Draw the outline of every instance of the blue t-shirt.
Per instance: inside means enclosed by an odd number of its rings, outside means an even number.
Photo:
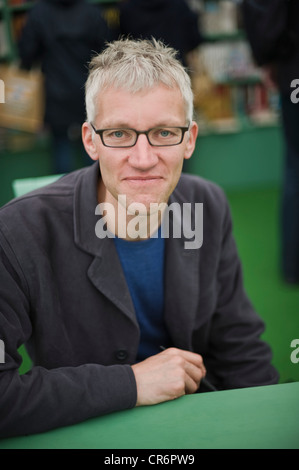
[[[160,346],[169,346],[169,337],[164,322],[164,259],[165,239],[161,237],[160,229],[157,238],[150,238],[145,240],[133,241],[129,241],[116,237],[114,238],[115,244],[125,276],[134,306],[137,319],[140,329],[140,343],[137,357],[137,361],[142,360],[161,351]]]

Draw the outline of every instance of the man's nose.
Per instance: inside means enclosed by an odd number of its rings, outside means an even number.
[[[145,170],[152,167],[157,163],[158,159],[155,147],[151,146],[145,134],[140,134],[134,147],[130,147],[130,155],[129,160],[131,165],[135,167],[140,169]]]

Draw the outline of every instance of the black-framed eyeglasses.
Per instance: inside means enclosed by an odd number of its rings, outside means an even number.
[[[132,147],[136,144],[138,137],[142,134],[146,135],[148,141],[151,146],[160,147],[165,147],[179,145],[183,140],[185,133],[189,130],[189,126],[185,127],[157,127],[144,131],[138,131],[134,129],[128,128],[95,129],[94,125],[90,123],[95,133],[99,135],[104,146],[115,148],[125,148]]]

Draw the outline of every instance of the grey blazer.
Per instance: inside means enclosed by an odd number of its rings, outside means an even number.
[[[12,201],[0,209],[0,336],[5,346],[5,362],[0,365],[0,436],[11,436],[39,432],[115,411],[134,407],[136,402],[136,384],[131,366],[135,361],[139,339],[139,329],[131,299],[112,238],[99,239],[95,233],[95,226],[99,216],[95,215],[97,181],[100,176],[97,162],[91,166],[65,176],[55,183]],[[212,183],[195,176],[182,175],[169,202],[203,202],[203,245],[197,250],[184,248],[184,238],[166,238],[165,271],[165,320],[173,345],[202,354],[211,381],[220,389],[237,388],[277,383],[279,375],[271,365],[271,349],[259,338],[265,327],[253,309],[244,291],[240,263],[233,238],[229,208],[222,190]],[[22,359],[17,350],[22,343],[26,345],[34,365],[30,373],[20,376],[18,370]]]

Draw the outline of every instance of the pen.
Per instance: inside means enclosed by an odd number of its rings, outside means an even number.
[[[217,388],[213,385],[212,385],[205,377],[201,379],[201,384],[209,391],[217,391]],[[161,345],[160,347],[161,351],[167,350],[166,349],[165,347]]]

